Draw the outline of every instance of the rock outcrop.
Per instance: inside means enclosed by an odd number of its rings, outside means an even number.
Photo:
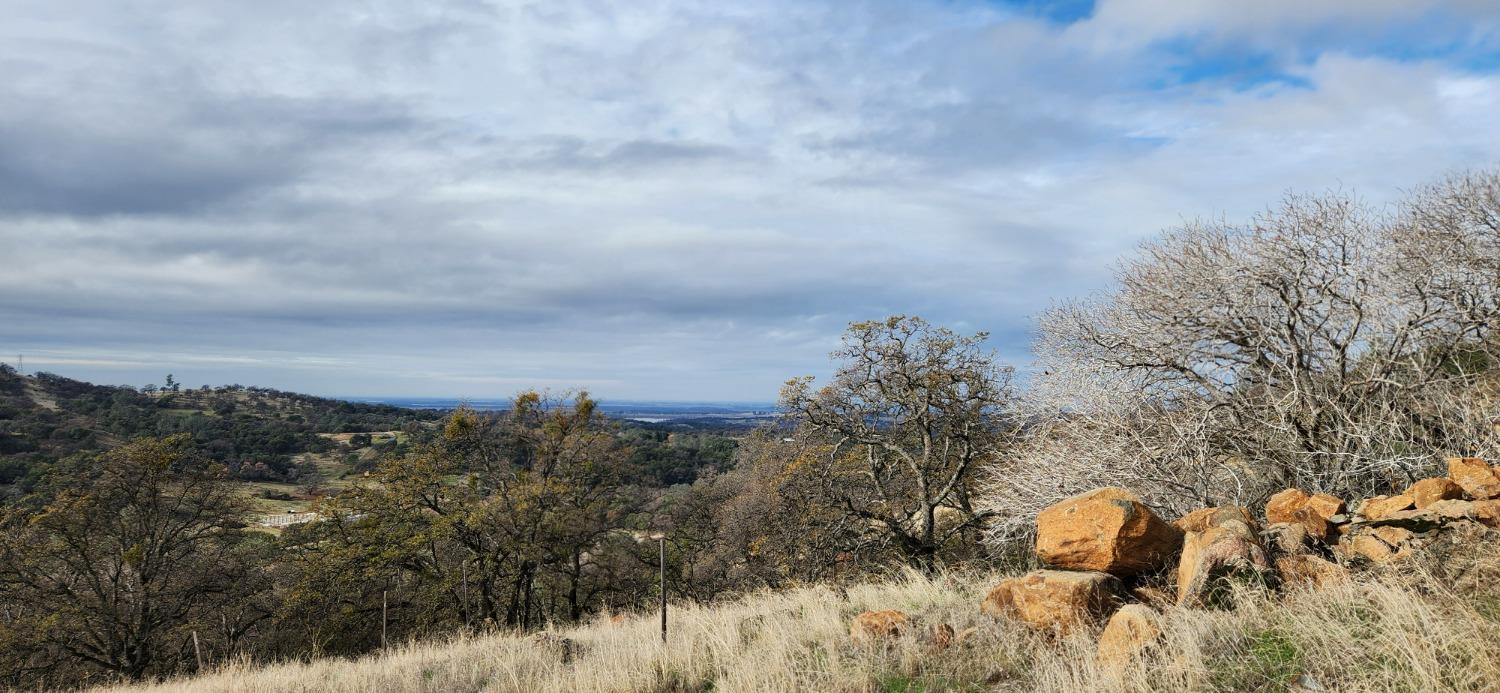
[[[1181,547],[1183,531],[1160,519],[1133,494],[1118,488],[1103,488],[1066,499],[1042,511],[1037,518],[1036,555],[1047,565],[1062,569],[1105,572],[1118,576],[1127,577],[1154,571],[1168,564]]]
[[[1264,531],[1248,509],[1238,506],[1201,508],[1169,523],[1156,516],[1137,496],[1117,488],[1102,488],[1063,500],[1038,514],[1036,555],[1052,568],[1001,581],[983,600],[981,610],[995,617],[1013,619],[1034,628],[1059,633],[1108,620],[1098,639],[1100,663],[1118,663],[1139,655],[1162,635],[1161,613],[1150,606],[1215,607],[1233,606],[1227,598],[1236,584],[1269,589],[1325,589],[1350,580],[1349,565],[1391,563],[1430,548],[1500,527],[1500,471],[1478,458],[1448,459],[1449,478],[1427,478],[1412,483],[1399,494],[1365,499],[1351,516],[1343,499],[1289,488],[1268,499]],[[1158,579],[1175,560],[1175,596]],[[905,616],[892,626],[865,626],[871,633],[901,632]],[[950,640],[934,635],[934,642]]]

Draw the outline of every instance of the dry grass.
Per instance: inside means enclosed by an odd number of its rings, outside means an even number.
[[[260,667],[229,665],[209,675],[143,687],[117,687],[113,691],[237,691],[917,691],[921,690],[1162,691],[1298,690],[1289,683],[1299,677],[1329,691],[1427,690],[1500,691],[1500,605],[1494,589],[1456,592],[1443,581],[1409,575],[1371,576],[1347,587],[1282,594],[1241,593],[1237,609],[1220,611],[1165,610],[1166,642],[1145,660],[1113,672],[1096,665],[1092,631],[1053,640],[980,615],[975,607],[997,575],[963,575],[929,579],[913,574],[840,592],[823,586],[759,595],[712,607],[681,606],[673,611],[671,643],[661,646],[656,620],[644,615],[621,624],[601,622],[555,632],[578,643],[582,651],[568,664],[557,649],[530,637],[499,635],[412,644],[356,661],[328,660]],[[910,635],[887,647],[856,647],[848,641],[849,620],[862,610],[882,608],[904,609],[926,624],[941,622],[978,630],[961,645],[934,653],[919,635]]]

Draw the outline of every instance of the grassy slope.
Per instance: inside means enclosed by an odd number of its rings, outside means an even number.
[[[1054,640],[979,614],[976,604],[1000,575],[955,575],[929,579],[914,575],[839,591],[818,587],[755,595],[713,607],[684,606],[673,610],[671,643],[661,646],[656,619],[646,614],[615,625],[605,621],[556,632],[579,643],[583,652],[571,663],[563,663],[556,650],[531,637],[497,635],[412,644],[356,661],[324,660],[256,668],[232,664],[206,676],[144,687],[115,687],[120,693],[184,691],[860,691],[968,690],[1061,691],[1136,690],[1298,690],[1287,683],[1304,674],[1329,691],[1406,690],[1500,691],[1500,557],[1489,543],[1484,569],[1463,579],[1429,576],[1412,564],[1399,571],[1363,574],[1354,585],[1321,591],[1294,591],[1279,595],[1245,593],[1233,611],[1166,610],[1166,643],[1146,660],[1121,670],[1102,669],[1094,663],[1094,631]],[[960,631],[975,626],[975,635],[946,651],[934,652],[915,634],[888,647],[856,647],[847,640],[848,621],[861,610],[884,608],[905,609],[926,623],[948,622]]]

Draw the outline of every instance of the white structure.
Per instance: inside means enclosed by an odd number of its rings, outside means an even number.
[[[313,521],[318,518],[318,514],[314,512],[307,512],[303,513],[286,513],[267,515],[262,517],[258,523],[262,526],[277,528],[286,527],[292,525],[301,524]]]

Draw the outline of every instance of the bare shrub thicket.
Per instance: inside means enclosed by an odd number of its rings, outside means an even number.
[[[1348,195],[1294,196],[1243,225],[1218,221],[1187,224],[1146,243],[1120,266],[1111,293],[1055,306],[1042,317],[1037,348],[1041,366],[1028,400],[1034,424],[1028,441],[1014,458],[999,466],[988,504],[1003,516],[995,528],[999,537],[1023,527],[1038,509],[1066,495],[1103,484],[1127,486],[1167,509],[1262,501],[1268,493],[1292,485],[1357,496],[1421,475],[1443,455],[1495,453],[1495,397],[1486,383],[1496,355],[1494,327],[1500,318],[1500,176],[1472,173],[1420,189],[1391,211],[1375,212]]]

